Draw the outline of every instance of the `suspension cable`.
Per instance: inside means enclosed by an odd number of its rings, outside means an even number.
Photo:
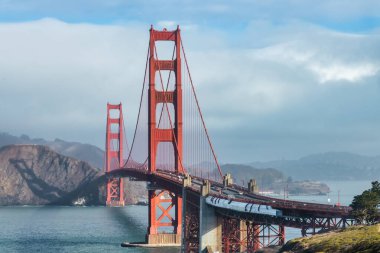
[[[132,152],[135,142],[137,131],[138,124],[140,120],[140,116],[141,112],[143,98],[145,87],[146,78],[147,74],[147,70],[149,55],[149,44],[148,46],[147,55],[145,69],[144,77],[143,82],[141,94],[139,107],[137,119],[135,127],[135,129],[131,146],[131,149],[127,160],[125,164],[123,165],[127,165],[131,157]],[[145,163],[144,161],[143,166],[146,162],[148,158],[146,158]]]
[[[223,175],[221,169],[217,160],[217,158],[207,130],[199,104],[195,90],[189,68],[187,60],[186,55],[182,41],[182,39],[181,38],[181,43],[182,51],[184,55],[185,63],[189,77],[191,86],[198,110],[198,111],[200,115],[202,124],[204,128],[207,138],[209,144],[214,158],[216,164],[220,175],[222,179]]]

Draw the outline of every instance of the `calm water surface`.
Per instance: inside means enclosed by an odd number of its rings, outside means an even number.
[[[119,245],[124,241],[139,241],[144,240],[147,226],[147,206],[128,206],[123,208],[89,207],[4,207],[0,208],[0,252],[146,252],[169,253],[176,252],[179,250],[167,249],[159,249],[151,250],[143,249],[123,248]]]
[[[147,249],[125,248],[120,247],[120,243],[124,241],[144,241],[147,225],[148,210],[146,206],[127,206],[122,208],[92,207],[0,207],[0,252],[128,252],[143,252],[170,253],[179,251],[175,249]],[[354,195],[360,194],[363,190],[370,188],[370,181],[337,182],[326,182],[330,187],[332,191],[329,196],[288,196],[293,199],[324,203],[330,198],[330,203],[337,203],[337,190],[341,193],[340,200],[342,204],[349,204]],[[298,229],[286,229],[287,240],[301,235]]]

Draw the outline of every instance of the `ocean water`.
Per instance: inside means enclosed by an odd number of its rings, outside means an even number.
[[[93,207],[29,207],[0,207],[0,252],[125,252],[170,253],[178,252],[178,249],[163,248],[159,249],[123,248],[119,245],[125,241],[144,241],[148,219],[148,211],[146,206],[128,206],[121,208]],[[363,190],[370,188],[370,181],[334,182],[327,182],[332,191],[329,196],[331,204],[337,201],[337,191],[340,190],[340,200],[342,204],[349,204],[354,195],[360,194]],[[315,202],[327,203],[327,196],[290,196],[288,198]],[[300,236],[300,230],[287,228],[286,233],[287,240]]]
[[[330,193],[326,195],[310,196],[289,196],[288,199],[311,202],[327,204],[335,204],[339,202],[342,205],[349,205],[352,201],[355,195],[361,194],[365,190],[371,188],[371,181],[323,181],[330,187]]]
[[[123,248],[119,245],[124,241],[140,241],[144,240],[147,226],[147,215],[148,211],[146,206],[128,206],[121,208],[93,207],[0,207],[0,252],[127,252],[145,252],[170,253],[178,252],[178,250],[168,249],[147,249]]]

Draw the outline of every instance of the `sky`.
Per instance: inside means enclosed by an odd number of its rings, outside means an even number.
[[[309,154],[332,151],[342,151],[368,155],[380,155],[380,0],[319,1],[295,0],[274,1],[269,0],[203,1],[173,1],[83,0],[49,1],[45,0],[23,1],[0,0],[0,131],[15,135],[25,134],[50,140],[56,138],[93,144],[103,148],[105,132],[106,102],[123,103],[125,123],[129,134],[133,131],[137,115],[139,97],[144,74],[145,60],[151,24],[158,29],[173,29],[180,24],[186,53],[204,117],[220,162],[245,162],[284,159],[296,159]]]

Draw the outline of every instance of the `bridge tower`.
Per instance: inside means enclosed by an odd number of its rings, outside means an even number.
[[[182,95],[181,72],[181,44],[180,31],[179,27],[173,31],[161,30],[154,30],[152,25],[150,31],[149,54],[149,79],[148,102],[148,166],[149,172],[153,173],[157,170],[156,164],[158,144],[164,142],[173,144],[174,153],[174,168],[176,172],[183,173],[182,159]],[[168,243],[175,243],[179,244],[181,242],[182,206],[182,197],[174,194],[165,190],[155,189],[149,190],[149,223],[147,239],[148,243],[152,244],[159,243],[163,244]],[[159,103],[163,103],[164,108],[168,104],[172,104],[174,108],[174,118],[170,119],[172,128],[166,129],[157,128],[156,110]],[[156,76],[160,70],[172,71],[175,75],[175,87],[173,91],[164,90],[159,92],[156,88]],[[161,60],[157,59],[156,44],[157,41],[165,41],[174,42],[176,59],[171,60]],[[173,234],[163,233],[159,230],[165,227],[173,227]],[[175,218],[168,212],[172,209],[175,209]],[[158,218],[158,211],[162,213]],[[166,198],[163,196],[171,196]],[[166,205],[162,204],[166,201]]]
[[[121,103],[115,105],[107,103],[107,115],[106,138],[106,173],[112,172],[112,169],[117,169],[123,167],[123,145],[124,137],[123,126],[122,105]],[[109,176],[107,179],[106,206],[124,206],[124,193],[123,178]],[[113,115],[112,111],[115,111],[116,116],[111,116]]]

